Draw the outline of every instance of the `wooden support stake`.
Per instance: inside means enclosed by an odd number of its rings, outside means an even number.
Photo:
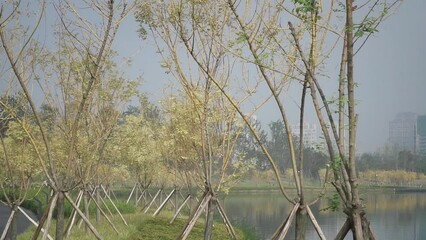
[[[335,240],[343,240],[351,228],[350,220],[348,219],[347,218],[344,224],[340,230],[339,231],[335,238]]]
[[[43,234],[42,239],[42,240],[46,240],[50,227],[53,213],[55,206],[56,208],[56,204],[58,197],[58,195],[60,194],[56,193],[53,196],[53,198],[52,203],[49,208],[46,222],[45,231]]]
[[[181,191],[179,191],[179,193],[183,200],[184,199],[186,198],[183,196]],[[190,211],[191,209],[190,203],[189,205],[186,201],[186,204],[189,209]],[[192,194],[191,193],[187,194],[191,196],[192,199]]]
[[[291,212],[288,217],[285,221],[277,231],[272,238],[274,240],[283,240],[287,233],[290,227],[294,217],[300,205],[299,201],[298,203],[295,204]]]
[[[40,219],[39,224],[34,233],[32,237],[32,240],[37,240],[48,215],[49,210],[53,202],[53,198],[50,198],[48,201],[47,207],[43,214],[42,218]]]
[[[104,206],[105,206],[111,217],[113,217],[113,213],[112,212],[106,203],[103,198],[100,198]]]
[[[117,202],[118,201],[117,197],[114,192],[111,188],[107,189],[109,190],[109,192],[113,193],[111,194],[114,198]]]
[[[100,210],[101,214],[105,217],[108,222],[113,228],[118,235],[119,233],[119,232],[115,226],[112,222],[108,217],[106,214],[101,208],[93,196],[90,196],[98,209]]]
[[[144,213],[146,213],[154,202],[155,202],[156,199],[162,190],[163,189],[159,189],[156,194],[147,206],[144,211]]]
[[[315,217],[312,212],[310,208],[309,209],[309,205],[306,205],[306,208],[311,221],[317,233],[321,240],[326,240],[326,238],[323,232],[322,231],[322,230],[315,218]]]
[[[169,194],[158,208],[154,213],[153,215],[154,217],[158,215],[161,210],[162,210],[165,205],[169,200],[176,190],[177,189],[173,189],[170,194]]]
[[[187,201],[191,198],[191,196],[189,193],[186,198],[184,200],[182,204],[180,205],[175,214],[170,222],[170,224],[174,222],[174,221],[177,217],[182,209],[185,205]]]
[[[18,210],[34,225],[37,227],[38,227],[38,226],[37,222],[30,217],[22,208],[18,206]],[[47,236],[49,240],[53,240],[53,238],[48,234]],[[45,230],[42,228],[41,229],[41,230],[44,234]]]
[[[10,226],[12,222],[16,212],[16,210],[12,209],[11,208],[11,212],[7,221],[4,229],[2,234],[0,238],[0,240],[4,240],[5,239]]]
[[[222,207],[220,203],[216,198],[215,202],[216,201],[218,208],[220,214],[222,218],[228,232],[233,239],[237,239],[235,231],[232,226],[232,225],[229,220],[225,212],[223,207]]]
[[[115,209],[126,226],[128,226],[128,225],[125,219],[119,210],[110,197],[103,186],[102,184],[101,186],[107,197],[108,198]]]
[[[146,190],[145,188],[142,192],[141,190],[141,193],[139,197],[136,202],[136,206],[144,195]]]
[[[66,198],[70,203],[72,206],[78,213],[83,220],[87,225],[92,232],[98,240],[103,240],[103,238],[90,222],[84,214],[76,205],[73,201],[68,194],[68,193],[65,192],[64,194]]]
[[[203,195],[203,199],[202,200],[197,207],[198,208],[194,211],[192,216],[190,217],[188,222],[184,228],[181,233],[177,238],[177,240],[185,240],[188,236],[193,227],[203,211],[207,206],[208,202],[212,199],[213,195],[209,192],[207,192]]]
[[[135,183],[134,187],[133,187],[131,192],[126,202],[126,203],[130,203],[129,202],[135,190],[137,183]]]
[[[73,209],[71,215],[71,217],[66,228],[65,234],[66,238],[67,239],[68,239],[76,219],[77,213],[75,210],[76,209]],[[80,190],[78,195],[76,199],[77,205],[79,208],[82,198],[83,194],[83,190]]]

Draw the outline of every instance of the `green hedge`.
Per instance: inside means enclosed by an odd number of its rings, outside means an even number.
[[[30,190],[27,196],[29,200],[25,200],[21,205],[21,207],[25,208],[31,211],[37,215],[40,215],[46,210],[47,206],[44,195],[38,195],[42,204],[42,212],[39,212],[39,203],[34,199],[35,193]],[[128,214],[136,212],[136,208],[133,204],[128,204],[122,201],[117,201],[119,202],[114,202],[120,212],[124,214]],[[72,210],[72,205],[67,201],[65,201],[65,206],[64,211],[65,217],[70,217]],[[113,214],[117,213],[113,205],[108,199],[104,199],[107,206]],[[91,201],[89,207],[89,214],[96,214],[96,207],[93,201]],[[0,192],[0,198],[2,201],[6,201],[4,194],[4,192]],[[107,212],[106,208],[102,202],[98,203],[104,211]],[[80,207],[82,211],[84,208],[81,202]],[[56,209],[53,215],[56,216]]]

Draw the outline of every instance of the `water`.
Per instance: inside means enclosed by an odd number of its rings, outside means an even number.
[[[426,193],[409,193],[375,192],[370,191],[363,195],[366,205],[367,217],[371,222],[373,230],[376,235],[377,239],[396,240],[417,240],[426,239]],[[286,218],[290,212],[292,207],[279,192],[261,192],[259,193],[232,193],[225,198],[222,202],[226,212],[232,223],[235,225],[243,226],[254,231],[260,240],[269,239],[278,227]],[[341,212],[319,211],[328,205],[327,200],[323,199],[311,208],[328,240],[333,239],[345,221],[345,217]],[[0,204],[0,235],[10,213],[10,209]],[[23,232],[31,223],[19,212],[18,219],[18,233]],[[309,221],[309,226],[306,239],[319,239]],[[286,239],[294,239],[294,231],[293,226],[287,235]],[[346,239],[352,239],[350,233]],[[35,220],[35,215],[31,215]]]
[[[371,223],[372,227],[377,239],[398,240],[404,239],[415,240],[426,239],[426,193],[408,193],[376,192],[370,191],[363,195],[366,205],[367,216]],[[231,194],[224,199],[224,207],[232,223],[238,225],[254,230],[259,239],[269,239],[290,212],[292,206],[278,193],[265,192],[267,193],[235,193]],[[327,206],[329,201],[323,199],[311,208],[319,223],[327,239],[333,239],[343,224],[346,218],[342,212],[319,211]],[[309,221],[309,226],[307,234],[307,239],[319,239],[319,238]],[[286,239],[294,239],[294,225],[287,235]],[[344,239],[352,239],[351,233]]]

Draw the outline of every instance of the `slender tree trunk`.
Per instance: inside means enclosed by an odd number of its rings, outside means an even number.
[[[300,206],[296,213],[296,226],[295,230],[296,236],[296,240],[305,240],[306,238],[306,232],[308,224],[308,214],[305,207],[304,206]]]
[[[134,186],[136,186],[135,191],[135,206],[139,205],[138,204],[139,189],[139,184],[138,183]]]
[[[306,238],[307,227],[308,217],[307,211],[304,205],[301,205],[298,209],[296,213],[296,218],[295,233],[296,237],[294,238],[297,240],[305,240]]]
[[[63,238],[64,231],[65,227],[64,214],[64,205],[65,203],[64,198],[64,194],[63,192],[59,192],[58,195],[57,204],[56,206],[57,210],[56,221],[57,219],[56,228],[56,235],[55,239],[58,240],[62,240]]]
[[[12,219],[11,225],[9,229],[9,236],[11,240],[16,240],[17,238],[17,215],[15,215]]]
[[[96,210],[96,223],[100,223],[101,219],[101,213],[99,207],[97,207]],[[100,203],[101,199],[100,201],[100,191],[98,186],[96,189],[96,202],[99,203]]]
[[[353,73],[353,55],[354,57],[353,50],[353,0],[346,0],[346,36],[348,45],[347,46],[347,78],[348,100],[348,109],[349,131],[349,167],[348,171],[352,197],[349,201],[351,206],[351,215],[353,227],[352,228],[354,239],[359,240],[364,239],[362,220],[363,214],[361,202],[358,191],[358,185],[356,173],[355,155],[356,147],[355,143],[356,139],[357,122],[357,118],[355,114],[355,98],[354,94],[355,84]],[[368,235],[366,235],[368,240]]]
[[[209,201],[208,206],[207,219],[206,219],[204,236],[204,240],[208,240],[212,239],[212,235],[214,219],[214,213],[217,207],[216,198],[214,197]]]
[[[90,194],[89,192],[85,190],[84,193],[83,197],[84,209],[84,214],[88,220],[89,218],[90,220],[89,205],[89,198],[88,194]],[[85,228],[86,233],[89,233],[89,229],[86,223]]]

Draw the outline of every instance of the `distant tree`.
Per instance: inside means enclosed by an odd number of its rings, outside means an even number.
[[[1,55],[9,67],[10,85],[22,91],[30,110],[32,120],[37,129],[27,134],[38,138],[30,141],[36,153],[38,163],[54,193],[50,200],[45,216],[41,221],[34,235],[35,240],[45,223],[44,240],[51,224],[53,209],[57,207],[56,239],[63,239],[65,230],[64,213],[65,201],[75,204],[69,195],[69,191],[87,183],[86,179],[91,177],[89,169],[98,162],[101,150],[111,128],[110,122],[104,122],[89,129],[88,126],[91,120],[100,120],[99,115],[106,116],[106,112],[113,113],[110,106],[103,105],[96,100],[118,97],[114,94],[128,94],[117,90],[123,78],[114,78],[111,68],[117,67],[112,61],[113,55],[112,46],[120,24],[133,7],[125,1],[87,2],[60,1],[58,5],[42,0],[23,5],[20,1],[7,1],[2,7],[0,18],[0,27]],[[52,4],[50,7],[55,9],[57,14],[56,22],[51,24],[55,39],[49,39],[53,44],[51,50],[39,43],[35,37],[43,18],[47,4]],[[31,90],[36,85],[45,103],[49,105],[49,109],[38,109]],[[73,205],[86,224],[98,239],[102,238],[98,232],[79,208]],[[49,131],[50,126],[46,126],[51,117],[50,109],[58,112],[54,131]],[[86,147],[96,146],[100,147],[92,151],[92,156]],[[47,110],[43,120],[40,112]],[[90,138],[90,136],[102,136],[98,139]],[[90,13],[90,18],[82,17]],[[93,134],[96,130],[100,130],[97,135]],[[103,89],[110,89],[109,93]],[[52,141],[52,137],[59,137]]]
[[[303,152],[304,159],[303,172],[305,177],[313,179],[321,180],[321,176],[319,175],[319,171],[326,166],[327,160],[328,160],[327,155],[323,152],[311,147],[304,147]]]
[[[249,129],[246,125],[243,130],[238,139],[236,149],[236,153],[240,153],[244,155],[244,159],[248,164],[254,162],[256,169],[262,171],[267,170],[271,168],[271,166],[269,162],[263,153],[256,140],[253,136]],[[258,132],[259,132],[259,136],[262,142],[268,142],[267,136],[267,132],[261,128],[261,122],[256,119],[253,125]]]
[[[23,95],[10,95],[5,93],[0,99],[0,137],[5,137],[6,134],[8,129],[8,126],[11,121],[15,121],[23,118],[25,114],[28,110],[28,105],[27,105]]]
[[[267,146],[272,158],[276,160],[280,170],[282,174],[283,173],[290,168],[291,164],[290,159],[290,151],[288,147],[288,139],[285,126],[282,120],[279,120],[270,122],[268,125],[270,129],[270,138],[267,142]]]

